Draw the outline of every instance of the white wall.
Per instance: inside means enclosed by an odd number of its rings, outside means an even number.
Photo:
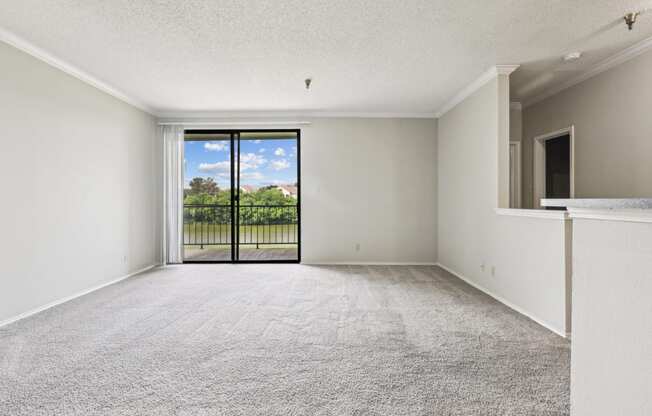
[[[652,118],[649,113],[652,106],[652,51],[642,55],[529,107],[523,110],[523,201],[525,207],[533,207],[533,141],[534,137],[575,125],[575,195],[579,198],[601,197],[606,198],[652,197]]]
[[[436,120],[424,119],[312,119],[312,125],[302,128],[301,144],[302,216],[302,255],[304,263],[355,262],[426,263],[435,263],[437,258],[436,215],[437,205]],[[355,250],[356,244],[360,244],[360,251]]]
[[[439,119],[438,134],[438,245],[439,261],[443,266],[481,289],[561,334],[565,334],[568,328],[567,315],[568,305],[567,292],[567,222],[561,218],[562,214],[544,214],[545,218],[496,215],[496,209],[501,200],[501,188],[498,182],[507,179],[498,174],[499,164],[506,162],[500,153],[504,151],[509,140],[509,130],[501,127],[500,117],[508,117],[508,96],[504,93],[508,86],[508,76],[499,75]],[[505,210],[514,214],[529,214],[518,210]]]
[[[572,416],[652,415],[652,215],[649,210],[644,222],[619,221],[618,212],[598,213],[598,217],[608,218],[603,220],[577,218],[573,219],[573,267],[574,271],[573,310],[573,340],[571,360],[571,412]]]
[[[157,177],[161,151],[155,146],[155,120],[150,116],[4,43],[0,43],[0,59],[2,70],[0,81],[0,185],[3,194],[0,209],[0,227],[3,236],[0,240],[0,322],[47,304],[109,281],[159,261],[160,187]]]

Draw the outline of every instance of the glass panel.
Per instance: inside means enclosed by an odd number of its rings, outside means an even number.
[[[298,141],[296,132],[242,132],[240,138],[240,187],[238,241],[239,260],[255,261],[298,260],[299,235],[298,210]]]
[[[185,134],[184,151],[184,246],[184,261],[232,261],[231,250],[232,246],[231,225],[232,220],[231,199],[231,134],[201,134],[190,131]]]

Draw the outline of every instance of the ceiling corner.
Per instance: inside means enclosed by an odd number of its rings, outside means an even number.
[[[149,114],[156,117],[157,113],[152,107],[132,97],[100,80],[71,64],[51,54],[0,26],[0,41],[5,43],[47,64],[93,87]]]
[[[520,65],[494,65],[488,69],[472,82],[470,83],[445,103],[435,114],[436,119],[441,117],[475,92],[487,83],[499,75],[508,75],[520,67]]]

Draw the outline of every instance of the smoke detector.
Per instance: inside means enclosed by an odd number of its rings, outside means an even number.
[[[562,57],[564,58],[562,58],[564,62],[572,62],[577,60],[581,58],[582,54],[582,52],[576,51],[568,53],[567,54]]]

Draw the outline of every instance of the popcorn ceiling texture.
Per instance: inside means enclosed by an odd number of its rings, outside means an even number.
[[[436,112],[441,106],[490,67],[497,64],[523,64],[513,76],[514,90],[535,95],[553,84],[560,83],[610,55],[652,34],[652,19],[644,15],[630,33],[623,24],[604,29],[627,11],[641,7],[640,0],[579,0],[575,1],[507,0],[477,1],[441,0],[294,0],[272,1],[246,0],[166,0],[162,1],[104,0],[0,0],[0,26],[160,112],[191,111],[269,111]],[[582,59],[560,68],[561,56],[572,50],[586,51]],[[307,76],[314,79],[309,93],[303,82]]]
[[[570,343],[435,267],[258,265],[187,265],[159,269],[137,276],[0,329],[0,414],[15,415],[357,415],[567,415],[569,411]]]

